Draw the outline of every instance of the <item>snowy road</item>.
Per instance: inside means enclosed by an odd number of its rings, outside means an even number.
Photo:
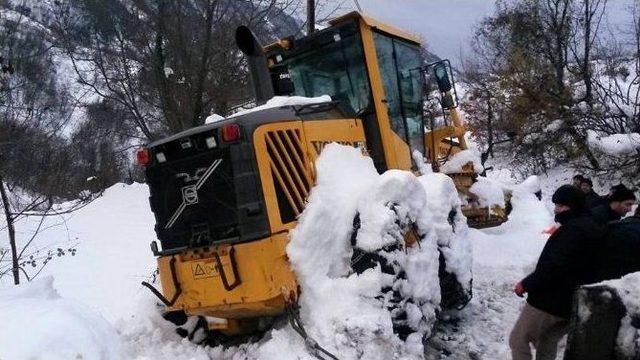
[[[439,332],[432,341],[432,347],[427,350],[428,358],[469,359],[510,359],[507,340],[509,332],[518,315],[520,308],[523,304],[523,300],[515,296],[512,291],[513,284],[520,279],[522,274],[521,269],[514,268],[510,269],[486,266],[476,264],[474,268],[474,297],[469,305],[447,323],[441,325]]]

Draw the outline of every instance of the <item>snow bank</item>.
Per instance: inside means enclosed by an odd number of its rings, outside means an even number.
[[[467,149],[459,152],[454,155],[443,164],[440,170],[446,174],[462,172],[462,168],[469,162],[473,163],[474,171],[477,173],[481,173],[484,169],[480,161],[480,158],[477,152]]]
[[[401,351],[402,343],[393,333],[391,317],[376,297],[386,280],[379,268],[367,271],[360,275],[353,274],[349,276],[351,252],[350,237],[353,230],[353,221],[358,210],[359,201],[376,183],[379,177],[370,158],[363,156],[359,150],[330,143],[323,151],[316,164],[318,176],[316,185],[309,196],[308,203],[291,238],[287,251],[302,288],[300,301],[302,318],[309,332],[323,345],[342,358],[392,359]]]
[[[53,286],[53,277],[46,277],[39,280],[0,292],[0,359],[7,359],[123,359],[123,354],[119,334],[106,320],[83,305],[74,301],[61,298]]]
[[[331,143],[323,151],[316,164],[318,177],[297,227],[293,230],[287,252],[302,289],[300,301],[302,318],[309,332],[318,342],[343,359],[398,359],[422,357],[422,336],[430,334],[440,299],[438,272],[438,243],[450,244],[449,256],[462,251],[464,259],[450,264],[463,280],[470,279],[471,250],[467,239],[463,237],[466,226],[462,216],[456,219],[460,226],[459,239],[451,238],[452,231],[447,219],[452,202],[459,201],[451,179],[441,174],[431,174],[418,178],[409,172],[394,170],[378,175],[370,158],[362,155],[360,150]],[[400,235],[402,223],[413,222],[422,238],[420,245],[390,253],[388,261],[405,269],[407,279],[394,279],[392,275],[383,273],[379,267],[367,270],[360,274],[351,273],[350,262],[352,252],[350,243],[355,215],[360,214],[360,227],[355,239],[357,248],[372,251],[393,243]],[[415,332],[404,343],[394,335],[391,314],[386,309],[386,299],[380,299],[381,288],[391,286],[414,302],[404,304],[409,324]],[[425,189],[439,189],[428,194]],[[393,211],[388,204],[396,204]]]
[[[133,304],[139,296],[151,296],[148,290],[140,285],[140,281],[148,281],[156,268],[156,261],[149,248],[149,243],[157,238],[154,229],[154,217],[149,207],[148,198],[149,194],[147,185],[137,183],[132,185],[116,184],[104,191],[102,196],[78,211],[64,215],[47,217],[33,243],[30,249],[54,249],[58,248],[67,249],[72,247],[77,250],[74,256],[54,257],[44,268],[39,276],[54,276],[56,289],[63,298],[74,300],[87,305],[111,322],[134,315],[137,310]],[[28,242],[41,219],[35,217],[29,217],[18,222],[16,226],[18,246]],[[14,287],[9,283],[11,277],[1,277],[0,289]],[[2,231],[0,238],[7,236]]]
[[[630,155],[635,154],[638,149],[640,149],[640,134],[636,133],[619,134],[615,134],[607,136],[598,136],[598,134],[592,130],[588,130],[588,143],[591,148],[612,156]]]
[[[482,265],[497,266],[503,267],[508,266],[521,266],[535,263],[548,237],[543,231],[554,223],[553,216],[544,202],[540,201],[532,191],[537,189],[539,184],[537,178],[531,178],[519,185],[510,186],[512,193],[511,202],[513,209],[506,222],[497,227],[483,230],[470,229],[474,253],[474,261]]]

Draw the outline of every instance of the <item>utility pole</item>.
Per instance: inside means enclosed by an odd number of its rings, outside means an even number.
[[[314,32],[315,28],[315,0],[307,0],[307,35],[309,35]]]

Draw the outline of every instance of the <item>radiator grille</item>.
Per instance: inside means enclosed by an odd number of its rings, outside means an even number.
[[[280,211],[283,222],[292,221],[302,212],[312,184],[311,177],[305,169],[306,158],[302,148],[300,129],[288,129],[286,130],[278,130],[266,132],[265,137],[266,146],[268,153],[274,183],[276,187],[276,193],[279,198]]]

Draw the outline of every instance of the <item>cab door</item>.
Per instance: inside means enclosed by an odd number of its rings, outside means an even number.
[[[422,60],[419,47],[403,40],[388,36],[374,31],[373,35],[386,106],[391,129],[395,136],[403,144],[394,144],[394,149],[399,164],[406,163],[407,151],[413,168],[415,168],[411,155],[415,150],[424,155],[424,130],[422,118],[422,89],[423,77],[421,73]]]

